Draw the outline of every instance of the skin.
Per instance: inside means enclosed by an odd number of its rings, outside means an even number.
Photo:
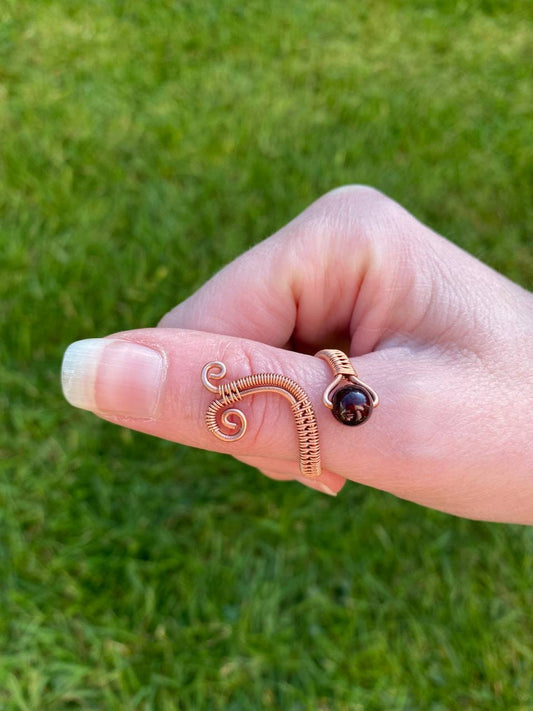
[[[164,316],[157,328],[125,332],[113,336],[147,345],[165,354],[167,370],[156,415],[148,421],[115,414],[96,373],[96,413],[115,423],[187,445],[226,452],[277,479],[297,479],[314,488],[338,492],[347,481],[363,483],[429,507],[467,518],[533,524],[533,431],[530,415],[533,403],[533,296],[416,220],[397,203],[372,188],[351,185],[326,194],[278,232],[232,262],[195,293]],[[199,374],[208,360],[224,360],[230,379],[258,372],[281,372],[301,384],[314,404],[318,422],[324,472],[319,482],[299,479],[295,425],[286,400],[274,395],[257,395],[242,402],[250,426],[240,441],[223,444],[205,429],[204,414],[214,396],[202,387]],[[339,347],[350,355],[361,378],[379,392],[381,403],[367,423],[353,429],[337,423],[321,402],[322,392],[332,378],[327,364],[311,355],[325,347]]]

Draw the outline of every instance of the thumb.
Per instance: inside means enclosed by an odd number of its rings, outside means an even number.
[[[365,460],[375,460],[387,435],[387,424],[379,411],[365,427],[345,427],[334,419],[322,401],[323,392],[333,378],[328,365],[318,358],[236,337],[179,329],[156,328],[125,332],[104,339],[90,339],[73,343],[65,353],[62,369],[62,384],[66,399],[74,406],[89,410],[107,420],[126,427],[187,445],[228,453],[258,466],[266,472],[283,473],[326,493],[337,493],[355,467],[364,471]],[[259,373],[281,374],[298,383],[307,395],[315,413],[320,445],[322,472],[317,479],[304,479],[299,472],[299,437],[293,413],[286,400],[275,391],[259,392],[237,403],[247,422],[246,434],[236,441],[220,441],[206,425],[206,413],[210,405],[218,396],[208,391],[202,382],[202,371],[208,361],[220,361],[226,365],[227,371],[223,383]],[[388,371],[383,355],[378,352],[361,357],[357,362],[361,377],[378,390]],[[230,416],[228,426],[234,428]]]

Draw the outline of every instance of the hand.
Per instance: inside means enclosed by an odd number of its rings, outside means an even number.
[[[158,328],[124,332],[107,339],[81,341],[67,349],[63,367],[64,392],[69,401],[115,423],[184,444],[229,453],[275,479],[294,479],[328,493],[338,492],[347,479],[369,485],[424,505],[465,517],[498,521],[533,523],[533,296],[424,226],[391,199],[368,187],[345,187],[326,194],[278,232],[234,261],[163,318]],[[260,394],[241,402],[249,423],[245,437],[231,444],[219,441],[205,428],[204,415],[214,396],[202,387],[200,376],[204,363],[215,359],[226,363],[230,379],[261,372],[281,373],[300,383],[314,404],[319,427],[323,473],[317,481],[299,477],[297,436],[291,411],[284,399],[271,394]],[[350,428],[339,424],[321,402],[322,392],[332,377],[326,363],[310,355],[325,347],[342,349],[350,355],[361,378],[378,392],[382,404],[362,427]]]

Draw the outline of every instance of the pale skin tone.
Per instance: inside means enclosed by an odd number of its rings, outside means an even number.
[[[230,454],[277,480],[296,479],[316,489],[337,492],[348,482],[359,482],[438,510],[473,519],[533,524],[533,296],[416,220],[398,204],[372,188],[350,186],[327,193],[281,230],[232,262],[189,298],[165,315],[157,328],[123,332],[112,337],[152,347],[164,356],[166,369],[155,412],[151,418],[128,417],[128,399],[135,396],[118,382],[111,388],[98,367],[95,378],[93,411],[112,422],[180,443]],[[258,372],[283,373],[300,383],[315,406],[320,436],[323,473],[317,482],[299,477],[297,436],[287,401],[273,394],[259,394],[240,403],[249,423],[244,438],[231,444],[218,441],[205,427],[204,414],[214,396],[202,387],[200,377],[203,365],[212,359],[226,362],[229,380]],[[369,420],[361,427],[346,427],[336,421],[322,403],[322,392],[332,377],[326,363],[311,355],[322,348],[340,348],[350,355],[360,377],[378,392],[381,403]],[[121,414],[112,414],[117,400]]]

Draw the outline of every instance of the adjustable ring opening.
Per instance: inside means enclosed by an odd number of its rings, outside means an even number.
[[[232,381],[218,384],[212,381],[224,380],[227,372],[226,366],[221,361],[210,361],[203,367],[201,375],[202,384],[208,391],[217,395],[206,412],[205,421],[207,428],[216,437],[228,443],[244,437],[247,427],[247,418],[241,410],[232,406],[246,397],[261,393],[275,393],[283,396],[289,401],[293,414],[298,435],[300,472],[304,478],[315,479],[321,475],[320,450],[317,419],[312,403],[303,388],[293,380],[281,374],[269,373],[252,374]],[[326,361],[331,369],[334,377],[323,393],[322,401],[325,407],[331,410],[335,418],[343,424],[352,426],[361,424],[367,420],[379,403],[379,398],[372,388],[359,379],[348,357],[341,351],[334,349],[326,349],[318,352],[316,356]]]

